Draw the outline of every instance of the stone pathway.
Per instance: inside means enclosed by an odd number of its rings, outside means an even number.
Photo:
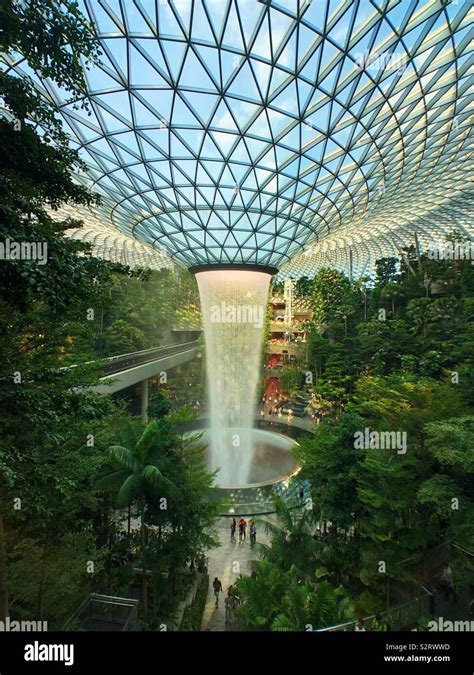
[[[221,546],[208,552],[209,591],[201,627],[201,631],[223,631],[227,630],[225,622],[225,608],[224,601],[227,595],[227,588],[236,581],[240,574],[248,576],[251,572],[251,561],[257,558],[257,551],[249,544],[249,527],[247,527],[247,539],[240,543],[238,539],[238,529],[234,540],[230,541],[230,532],[231,518],[220,518],[215,525],[219,535]],[[223,591],[220,595],[218,608],[215,607],[215,599],[212,584],[216,576],[222,581]],[[257,541],[268,543],[268,537],[265,533],[262,526],[257,526]],[[232,630],[231,625],[227,629]],[[250,519],[246,518],[248,524]]]

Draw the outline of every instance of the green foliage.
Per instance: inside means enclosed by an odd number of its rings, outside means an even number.
[[[203,458],[203,448],[198,445],[196,435],[186,436],[183,428],[195,418],[189,411],[183,408],[149,423],[144,431],[129,424],[122,429],[121,445],[111,446],[109,450],[112,464],[109,471],[95,486],[112,492],[119,508],[136,504],[141,521],[140,566],[152,571],[150,580],[143,576],[144,614],[150,627],[171,616],[175,608],[177,589],[188,576],[186,567],[187,561],[201,558],[207,550],[218,544],[212,527],[219,508],[212,485],[214,476],[206,470]],[[150,596],[152,600],[150,608],[148,601]]]
[[[90,245],[65,237],[69,228],[81,226],[75,219],[61,220],[55,211],[64,204],[85,206],[99,200],[76,179],[75,174],[85,168],[76,150],[70,148],[54,107],[37,93],[30,80],[9,75],[0,71],[0,92],[7,110],[0,121],[0,239],[23,243],[38,242],[47,247],[47,265],[35,260],[3,260],[0,287],[0,340],[1,344],[0,393],[0,616],[47,618],[55,628],[73,612],[90,590],[106,591],[126,584],[131,574],[119,575],[114,565],[116,531],[112,521],[110,499],[93,489],[110,460],[105,449],[115,443],[123,424],[123,410],[108,397],[100,397],[89,388],[98,382],[94,366],[83,363],[110,350],[127,351],[158,344],[166,318],[171,328],[180,296],[188,304],[196,297],[195,282],[188,273],[155,273],[150,275],[91,257]],[[98,59],[97,40],[74,2],[6,2],[0,4],[0,47],[5,54],[23,53],[29,67],[78,99],[85,88],[81,62]],[[121,504],[131,504],[132,510],[139,507],[133,497],[165,488],[171,495],[172,483],[165,477],[176,438],[167,425],[151,433],[132,422],[127,428],[126,439],[111,453],[119,465],[121,482],[115,495]],[[95,574],[86,574],[85,559],[95,561]],[[21,499],[21,508],[12,509],[15,500]],[[81,364],[74,368],[61,368],[72,363]],[[201,542],[199,530],[193,543]],[[157,442],[150,447],[150,436]]]
[[[274,502],[277,519],[276,523],[264,519],[261,523],[264,528],[271,536],[271,545],[257,543],[257,549],[262,559],[272,563],[282,570],[287,572],[291,568],[295,570],[302,576],[313,576],[318,566],[318,561],[316,556],[321,546],[312,536],[312,516],[310,511],[306,510],[301,514],[291,511],[281,498],[275,498]]]
[[[315,374],[314,397],[321,412],[339,409],[336,419],[323,419],[311,437],[302,440],[296,454],[302,465],[301,477],[309,480],[315,522],[330,521],[333,527],[321,539],[322,549],[317,555],[333,585],[342,577],[349,584],[359,612],[368,613],[385,607],[387,577],[406,581],[408,573],[400,561],[449,539],[473,549],[472,419],[474,374],[473,277],[470,260],[433,260],[408,246],[398,264],[395,258],[377,261],[375,282],[356,281],[351,290],[341,274],[322,270],[314,278],[315,324],[309,333],[308,366]],[[354,450],[354,433],[365,429],[406,433],[406,452],[378,449]],[[379,560],[386,561],[387,575],[379,575]],[[454,567],[458,577],[463,575],[465,560]],[[452,233],[453,240],[459,241],[459,233]],[[343,314],[347,317],[345,325],[340,321]]]
[[[285,364],[280,372],[280,383],[282,391],[289,396],[297,395],[300,391],[303,380],[303,371],[301,366],[290,364]]]
[[[0,7],[0,51],[12,54],[18,52],[24,55],[32,69],[41,72],[43,76],[53,79],[58,86],[77,96],[84,92],[85,84],[81,57],[85,59],[86,66],[100,55],[98,43],[92,28],[80,11],[78,3],[71,0],[52,0],[40,0],[19,3],[12,0],[4,0]]]
[[[376,261],[375,266],[376,276],[378,284],[385,287],[393,282],[397,280],[397,258],[393,257],[387,257],[385,258],[381,258]]]
[[[296,297],[301,298],[310,298],[312,294],[313,290],[313,284],[311,279],[306,276],[301,276],[303,277],[298,278],[295,284],[295,293]]]
[[[85,351],[96,356],[112,356],[154,347],[169,341],[168,334],[171,329],[178,328],[189,330],[200,330],[200,312],[196,306],[198,292],[194,277],[185,269],[177,273],[164,269],[162,270],[138,270],[125,274],[117,273],[113,274],[105,292],[91,300],[97,319],[94,330],[81,340],[75,340],[70,348],[74,359]]]
[[[350,527],[360,508],[357,497],[357,483],[361,470],[362,458],[359,451],[354,449],[354,432],[364,426],[361,417],[355,414],[346,414],[341,416],[337,422],[332,419],[324,419],[310,437],[302,437],[294,451],[302,466],[301,478],[310,480],[313,512],[320,521],[327,520],[344,529]]]
[[[244,600],[237,611],[247,627],[256,630],[289,631],[300,631],[327,626],[355,616],[351,602],[342,588],[325,579],[326,571],[321,565],[322,545],[313,538],[310,524],[311,518],[310,511],[304,511],[301,517],[291,512],[282,500],[275,499],[277,522],[263,521],[263,525],[271,535],[271,545],[258,545],[262,560],[254,563],[255,574],[251,577],[240,577],[235,584],[237,594]]]
[[[182,631],[200,631],[202,620],[207,598],[209,585],[209,578],[206,573],[200,580],[200,584],[193,602],[185,608],[179,630]]]
[[[313,321],[318,332],[322,333],[328,331],[331,325],[343,323],[344,317],[348,317],[354,313],[354,297],[349,280],[341,273],[332,269],[322,268],[317,274],[313,280],[313,293],[312,297],[313,313]]]
[[[49,630],[60,629],[73,610],[80,605],[89,592],[93,591],[94,575],[87,573],[87,567],[92,560],[97,574],[103,566],[103,553],[97,550],[92,534],[86,532],[66,534],[59,543],[52,543],[45,547],[40,545],[32,538],[22,538],[14,548],[9,563],[10,600],[18,620],[31,620],[32,616],[39,620],[47,619]]]
[[[162,392],[157,389],[149,396],[148,414],[150,417],[160,419],[166,416],[170,412],[171,408],[171,402],[166,398]]]
[[[176,492],[176,486],[169,480],[165,474],[170,467],[171,461],[167,454],[169,447],[169,441],[165,438],[166,430],[154,421],[149,423],[141,435],[137,435],[136,430],[130,425],[124,430],[123,434],[127,447],[123,445],[116,445],[109,448],[110,455],[113,463],[117,469],[103,477],[97,484],[97,489],[110,489],[116,493],[117,505],[121,507],[127,506],[137,500],[143,503],[148,489],[170,493]]]

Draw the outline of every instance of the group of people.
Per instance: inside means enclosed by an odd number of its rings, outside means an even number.
[[[239,521],[238,527],[239,531],[239,542],[243,542],[246,538],[247,527],[247,523],[243,517]],[[256,543],[257,530],[256,525],[254,520],[251,520],[249,524],[250,544],[253,545]],[[231,532],[231,540],[235,540],[235,536],[237,528],[237,521],[233,517],[230,528]]]
[[[369,629],[372,632],[384,632],[388,631],[388,625],[386,619],[380,614],[376,614],[374,619]],[[366,632],[365,622],[363,618],[359,618],[355,626],[354,630],[357,632]]]
[[[230,611],[240,604],[240,598],[238,594],[237,589],[232,585],[230,585],[227,591],[227,596],[225,600],[226,616],[226,621]],[[219,596],[223,589],[221,580],[216,576],[213,582],[213,590],[215,598],[215,607],[218,608],[219,604]]]

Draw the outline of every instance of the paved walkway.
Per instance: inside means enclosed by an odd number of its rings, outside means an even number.
[[[220,518],[217,522],[216,527],[222,545],[208,552],[209,591],[201,627],[202,631],[226,631],[224,601],[227,595],[227,588],[236,581],[240,574],[248,576],[251,572],[251,561],[257,558],[256,550],[249,544],[249,526],[247,526],[247,539],[240,543],[238,539],[238,529],[234,540],[230,541],[230,532],[231,518]],[[219,607],[215,608],[215,601],[212,583],[216,576],[221,580],[223,588],[219,601]],[[261,526],[257,525],[258,529],[257,536],[257,541],[268,543],[268,537]],[[246,518],[248,524],[250,519]]]

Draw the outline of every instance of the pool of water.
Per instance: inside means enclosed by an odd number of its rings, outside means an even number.
[[[252,446],[252,454],[249,473],[249,480],[242,484],[231,476],[223,480],[219,472],[216,479],[216,484],[221,488],[228,490],[246,488],[255,488],[269,486],[279,482],[287,480],[299,470],[298,463],[290,450],[297,445],[296,441],[280,433],[259,429],[253,429],[250,433],[250,439]],[[206,452],[208,459],[212,454],[211,441],[208,432],[204,430],[201,442],[208,445]],[[231,449],[235,456],[238,464],[239,446]],[[231,429],[230,437],[235,430],[235,435],[238,436],[238,430]]]

